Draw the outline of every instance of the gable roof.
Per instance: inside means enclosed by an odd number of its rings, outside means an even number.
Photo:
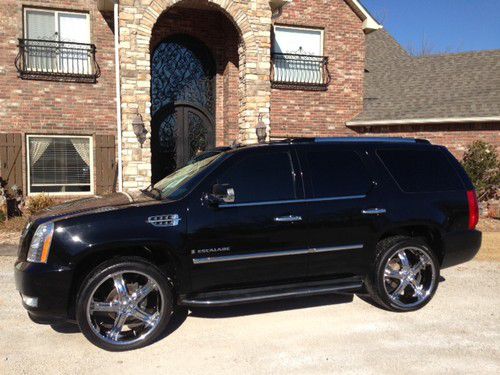
[[[345,0],[346,2],[351,8],[358,16],[363,22],[363,29],[367,34],[382,28],[382,25],[377,22],[376,20],[361,3],[359,0]]]
[[[355,126],[421,123],[481,122],[500,121],[500,50],[454,54],[434,55],[422,57],[412,57],[383,29],[366,36],[367,46],[365,82],[364,111],[352,121],[348,122],[347,126]]]

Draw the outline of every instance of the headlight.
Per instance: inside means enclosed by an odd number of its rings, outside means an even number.
[[[31,262],[42,263],[46,263],[48,258],[51,243],[54,230],[54,222],[48,222],[43,224],[42,224],[37,228],[30,245],[27,257],[27,261]]]

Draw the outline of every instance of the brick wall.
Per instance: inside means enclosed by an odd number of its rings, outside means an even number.
[[[105,134],[116,134],[116,124],[113,32],[108,23],[112,25],[112,14],[103,15],[97,8],[97,0],[82,0],[62,1],[50,0],[36,1],[0,0],[0,123],[0,133],[15,132],[25,134],[80,134],[84,135]],[[23,6],[90,12],[91,42],[96,45],[96,58],[101,70],[101,76],[96,84],[25,80],[19,78],[14,63],[18,50],[18,38],[23,38]],[[26,175],[26,164],[24,170]]]
[[[320,92],[298,90],[272,89],[271,96],[271,137],[300,136],[319,136],[348,135],[353,133],[345,127],[345,122],[350,120],[362,111],[364,63],[365,53],[365,36],[362,29],[362,22],[343,0],[295,0],[285,7],[281,16],[274,21],[274,25],[282,25],[320,28],[324,30],[324,55],[329,57],[329,69],[332,80],[326,91]]]
[[[446,146],[458,159],[461,159],[466,148],[475,140],[481,140],[495,145],[498,153],[500,154],[500,123],[487,123],[483,124],[433,124],[385,126],[374,126],[370,128],[352,128],[356,131],[355,135],[368,136],[378,136],[401,137],[420,138],[429,140],[432,143]]]

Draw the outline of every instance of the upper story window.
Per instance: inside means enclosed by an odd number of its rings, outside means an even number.
[[[272,77],[273,87],[279,87],[321,89],[325,89],[331,79],[328,70],[328,58],[323,55],[323,30],[319,29],[303,28],[283,26],[275,26],[272,50]]]
[[[23,38],[19,40],[19,53],[16,59],[16,65],[22,78],[32,78],[95,81],[99,74],[99,68],[95,60],[95,46],[90,43],[90,33],[89,14],[81,12],[59,11],[40,9],[24,8],[24,33]]]

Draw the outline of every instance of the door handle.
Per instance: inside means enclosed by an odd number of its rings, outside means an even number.
[[[289,215],[285,216],[275,217],[274,220],[276,222],[291,222],[302,221],[302,217],[301,216],[293,215]]]
[[[370,209],[364,209],[362,210],[362,214],[369,215],[373,215],[384,214],[386,213],[386,209],[382,208],[374,208]]]

